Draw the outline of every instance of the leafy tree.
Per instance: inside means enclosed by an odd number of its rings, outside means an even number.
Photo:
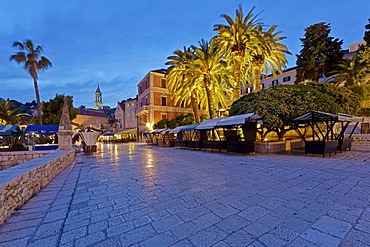
[[[328,95],[322,93],[310,86],[304,85],[282,85],[280,86],[274,87],[251,94],[247,94],[233,104],[230,110],[230,115],[235,115],[254,112],[263,118],[263,124],[264,130],[260,132],[263,140],[269,132],[274,132],[278,135],[279,139],[283,138],[284,134],[293,128],[291,124],[293,119],[311,110],[322,111],[332,113],[336,113],[340,111],[340,106]]]
[[[307,84],[322,93],[331,97],[340,107],[340,111],[347,114],[354,115],[358,114],[358,113],[360,109],[360,103],[362,98],[360,93],[356,93],[356,92],[349,88],[343,87],[338,87],[334,85],[327,83],[310,82],[312,83]]]
[[[42,104],[43,118],[43,122],[46,124],[59,124],[65,97],[67,98],[69,111],[70,118],[71,120],[75,118],[78,112],[74,109],[73,104],[73,97],[71,96],[66,96],[62,94],[60,95],[57,94],[54,99],[51,99],[47,102],[43,102]]]
[[[282,68],[286,67],[287,60],[284,54],[291,54],[288,50],[286,46],[279,42],[287,37],[278,36],[282,33],[280,32],[276,32],[277,25],[272,25],[267,31],[263,31],[261,26],[258,27],[258,31],[255,37],[256,41],[252,43],[251,48],[249,52],[249,64],[251,68],[252,72],[252,79],[254,86],[254,91],[259,91],[260,87],[261,75],[263,71],[267,76],[270,70],[275,77],[276,72],[282,73]]]
[[[24,64],[24,67],[29,73],[33,79],[36,97],[37,106],[38,120],[39,124],[42,124],[41,103],[38,85],[38,75],[37,70],[44,70],[52,67],[52,63],[45,57],[41,55],[43,49],[40,45],[36,46],[33,43],[29,38],[22,43],[18,41],[14,42],[13,45],[14,48],[18,48],[20,51],[15,54],[10,56],[10,61],[14,60],[19,64]]]
[[[312,81],[318,81],[321,74],[328,76],[330,72],[332,72],[335,65],[342,59],[343,55],[341,48],[344,40],[335,39],[329,35],[331,30],[330,25],[324,22],[312,25],[305,29],[305,37],[300,39],[302,43],[302,48],[300,52],[297,56],[297,83],[303,82],[307,80]]]
[[[167,119],[162,119],[160,120],[156,123],[153,125],[153,129],[159,129],[170,128],[167,126],[169,126],[171,121]]]
[[[245,87],[246,85],[245,80],[243,80],[248,72],[246,68],[246,62],[248,58],[251,45],[253,45],[253,41],[258,41],[255,39],[257,28],[262,24],[257,20],[258,15],[253,14],[254,7],[244,16],[241,4],[236,11],[236,16],[234,21],[232,17],[225,14],[220,15],[227,21],[227,25],[221,24],[214,25],[214,29],[217,33],[216,39],[220,41],[220,45],[226,54],[225,57],[229,59],[229,63],[232,69],[233,75],[233,83],[232,87],[233,91],[232,102],[239,99],[241,95],[241,85]]]
[[[192,124],[196,121],[194,121],[194,116],[191,114],[182,114],[178,116],[171,120],[165,119],[163,119],[154,124],[153,128],[156,129],[168,128],[172,129],[179,126],[183,126],[185,125]]]
[[[1,101],[0,104],[0,124],[20,124],[28,122],[31,116],[30,115],[26,113],[22,113],[20,107],[12,107],[10,101]]]
[[[370,47],[368,46],[370,46],[370,19],[368,19],[368,21],[369,23],[365,25],[365,28],[366,30],[364,34],[363,40],[366,41],[366,46]]]

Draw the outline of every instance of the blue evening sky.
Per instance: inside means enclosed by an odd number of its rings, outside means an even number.
[[[202,38],[209,39],[214,36],[213,25],[226,22],[219,15],[224,13],[234,17],[236,8],[241,4],[245,13],[249,11],[252,6],[256,6],[256,13],[260,12],[260,19],[267,25],[276,24],[287,38],[284,42],[293,55],[288,57],[289,62],[288,67],[295,66],[295,54],[299,53],[301,46],[299,38],[303,37],[304,29],[310,25],[320,22],[331,23],[331,35],[344,40],[343,49],[347,49],[349,45],[362,40],[366,25],[370,16],[370,0],[314,0],[308,1],[298,0],[237,0],[163,0],[159,1],[147,0],[67,0],[61,1],[39,0],[35,1],[20,0],[16,1],[1,1],[0,10],[0,97],[15,99],[22,102],[31,101],[35,98],[32,78],[22,67],[14,62],[9,62],[9,56],[17,51],[11,47],[14,41],[22,41],[29,37],[36,44],[44,45],[44,55],[53,62],[53,68],[39,74],[39,83],[41,100],[46,101],[58,94],[73,95],[75,108],[81,105],[93,107],[94,93],[98,83],[103,93],[104,104],[115,108],[117,101],[136,96],[138,83],[150,70],[165,68],[166,58],[178,48],[195,44]]]

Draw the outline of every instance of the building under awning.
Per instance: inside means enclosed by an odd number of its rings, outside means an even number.
[[[25,134],[34,133],[36,133],[40,135],[52,135],[57,134],[59,127],[59,125],[42,125],[35,124],[31,125],[28,125],[25,130]]]

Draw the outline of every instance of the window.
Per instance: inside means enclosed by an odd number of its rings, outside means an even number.
[[[288,76],[283,78],[283,82],[287,82],[291,80],[291,78],[292,77]]]
[[[167,113],[161,113],[161,119],[167,119]]]
[[[165,106],[167,105],[167,98],[164,96],[161,97],[161,102],[162,104],[160,105]]]
[[[272,86],[277,86],[278,84],[278,80],[273,80],[272,82]]]
[[[161,88],[166,88],[166,79],[162,78],[161,79]]]
[[[100,120],[96,120],[96,124],[100,124],[101,123]]]
[[[185,106],[185,102],[183,100],[180,105],[180,107],[184,108]]]
[[[148,97],[145,97],[145,105],[149,105]]]
[[[86,119],[86,124],[90,124],[90,119]]]
[[[142,101],[141,99],[140,101],[140,107],[142,107],[143,106]]]
[[[263,90],[265,87],[264,83],[261,83],[261,89]]]
[[[149,78],[147,78],[146,83],[146,89],[149,88]]]

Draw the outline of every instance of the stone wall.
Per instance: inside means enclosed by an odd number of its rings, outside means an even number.
[[[287,151],[294,149],[298,149],[304,147],[304,143],[301,139],[297,139],[295,140],[291,140],[272,142],[256,142],[254,143],[255,147],[255,152],[258,153],[277,153]]]
[[[0,171],[4,170],[11,167],[15,166],[28,161],[34,159],[38,158],[50,153],[50,151],[17,151],[13,152],[1,152],[0,155]]]
[[[74,161],[75,155],[75,150],[68,151],[62,150],[54,151],[39,158],[23,163],[22,165],[14,166],[0,172],[0,224],[4,222],[13,212],[16,209],[20,207],[53,179],[57,175]]]
[[[370,146],[370,134],[355,134],[357,135],[353,135],[353,141],[352,145],[369,146]]]

